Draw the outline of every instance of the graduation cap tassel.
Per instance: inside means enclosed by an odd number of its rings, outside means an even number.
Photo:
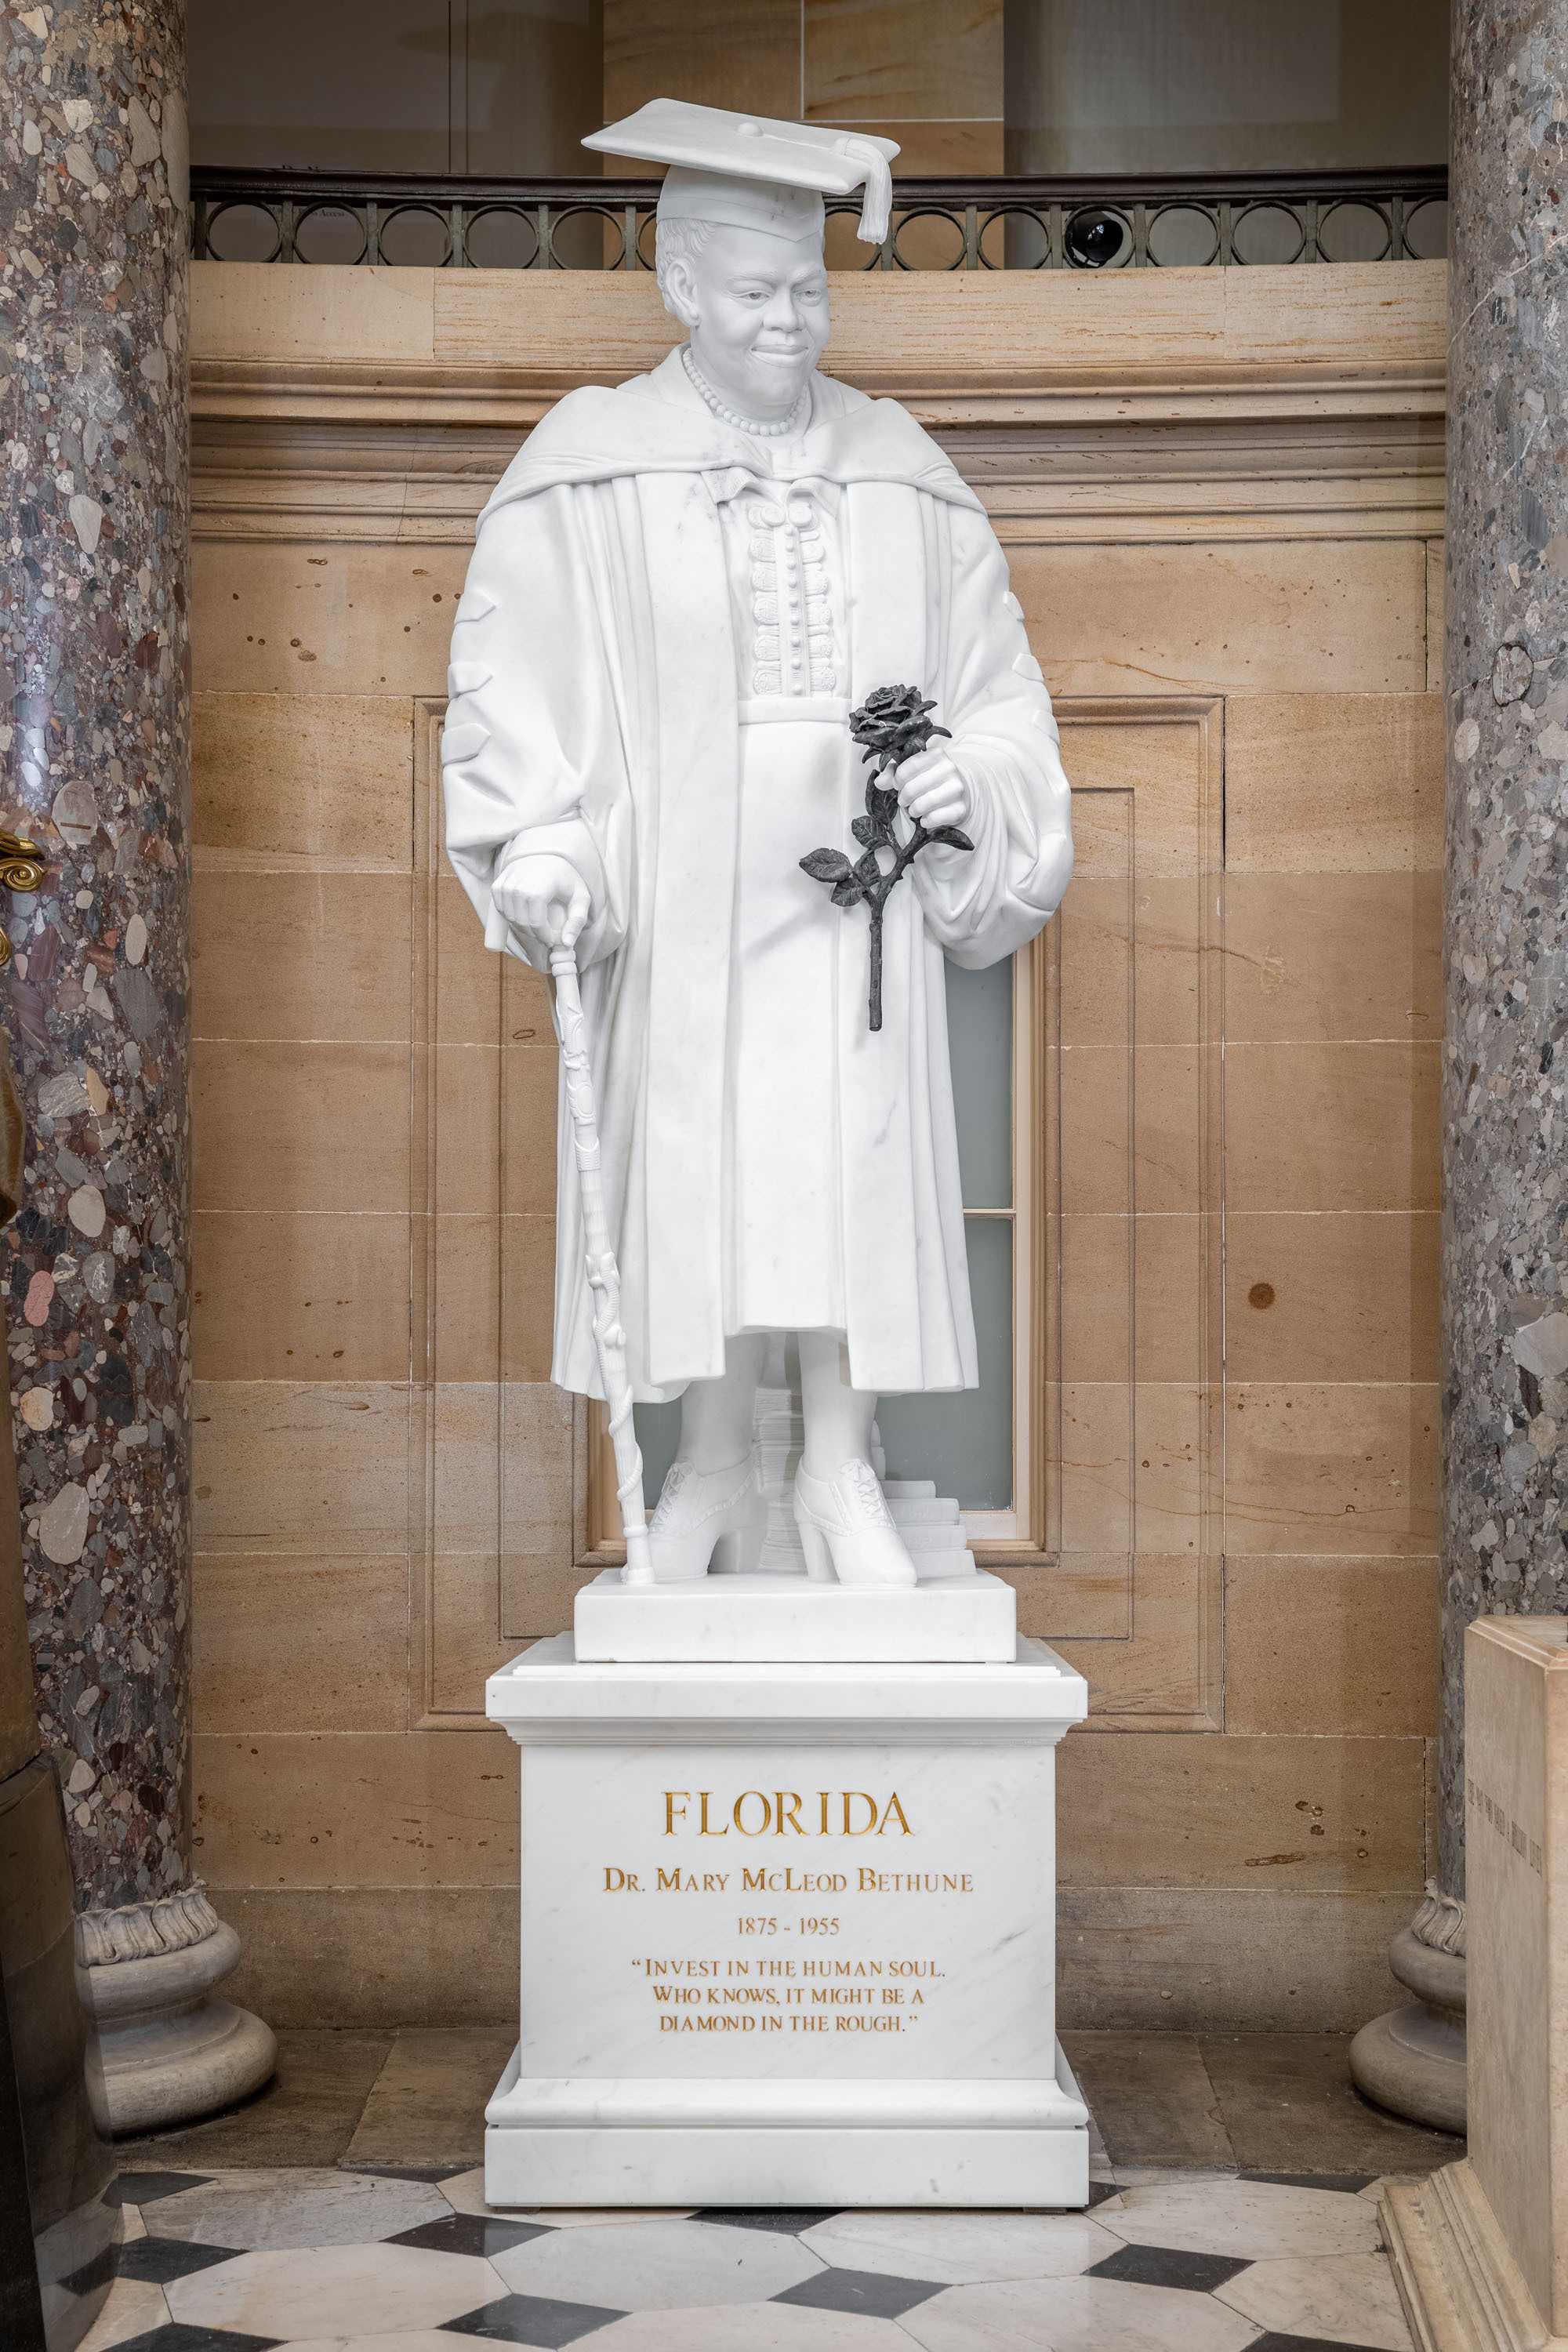
[[[888,236],[891,216],[892,185],[889,163],[879,147],[871,141],[849,136],[837,141],[837,151],[857,163],[863,163],[866,167],[862,208],[857,233],[860,240],[880,247]]]

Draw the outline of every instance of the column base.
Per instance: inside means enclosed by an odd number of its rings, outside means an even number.
[[[1467,2128],[1466,1964],[1462,1948],[1463,1913],[1445,1898],[1428,1898],[1413,1925],[1395,1937],[1390,1949],[1390,1970],[1417,1999],[1371,2021],[1354,2037],[1349,2055],[1352,2079],[1363,2095],[1404,2119],[1462,2136]],[[1459,1948],[1441,1948],[1423,1937],[1424,1926],[1429,1934],[1436,1927],[1458,1942]]]
[[[1418,2352],[1568,2352],[1568,2338],[1549,2332],[1499,2227],[1487,2198],[1468,2161],[1460,2161],[1417,2183],[1394,2185],[1379,2204],[1397,2284]]]
[[[157,1904],[87,1916],[79,1924],[78,1985],[98,2031],[98,2062],[89,2067],[89,2096],[100,2128],[116,2136],[169,2129],[232,2105],[268,2081],[276,2067],[276,2040],[270,2029],[248,2011],[210,1994],[238,1961],[240,1942],[198,1891]]]

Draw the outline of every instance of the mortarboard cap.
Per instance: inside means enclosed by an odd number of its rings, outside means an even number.
[[[887,236],[891,208],[890,161],[900,152],[898,142],[871,135],[740,113],[668,99],[658,99],[582,142],[589,149],[669,165],[657,207],[660,219],[685,218],[764,230],[794,240],[823,227],[825,194],[846,195],[865,185],[858,235],[865,241],[879,245]]]

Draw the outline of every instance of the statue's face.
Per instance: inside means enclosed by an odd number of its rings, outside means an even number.
[[[789,415],[829,338],[828,279],[819,235],[793,241],[750,229],[715,226],[700,251],[671,264],[668,289],[678,314],[688,328],[693,357],[711,386],[742,414],[767,422]]]

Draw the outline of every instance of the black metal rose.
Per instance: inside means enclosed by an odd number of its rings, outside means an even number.
[[[851,830],[863,853],[854,861],[841,850],[821,847],[798,861],[805,872],[829,887],[834,903],[844,909],[867,902],[870,918],[869,1029],[879,1032],[882,1024],[882,924],[887,899],[917,855],[933,843],[969,852],[974,844],[956,826],[927,828],[916,822],[908,838],[900,842],[895,824],[900,810],[897,790],[881,784],[879,778],[925,750],[935,737],[950,737],[950,730],[932,723],[927,715],[937,706],[911,686],[876,688],[849,718],[852,739],[863,747],[864,763],[876,763],[867,783],[866,813],[853,821]],[[892,865],[884,866],[878,854],[884,849],[891,854]]]

